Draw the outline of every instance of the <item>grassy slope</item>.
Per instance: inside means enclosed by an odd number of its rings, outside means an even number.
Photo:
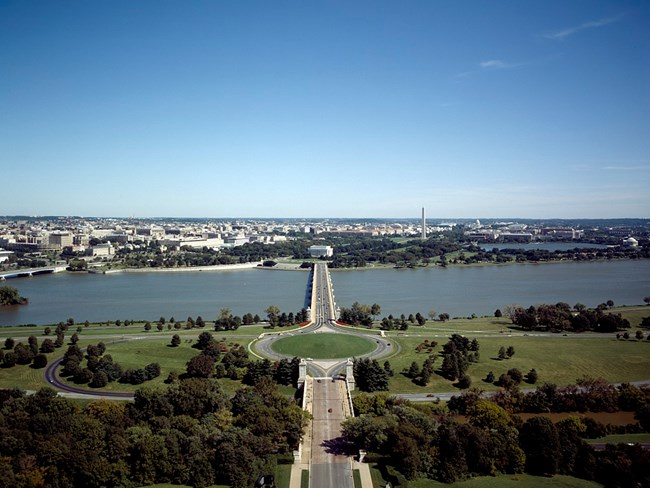
[[[539,375],[539,382],[550,382],[562,385],[568,384],[583,376],[602,377],[613,382],[618,382],[649,379],[650,363],[650,342],[618,341],[609,336],[584,338],[556,335],[549,337],[504,336],[500,337],[478,337],[480,348],[480,361],[470,365],[468,373],[472,379],[473,385],[488,389],[497,388],[481,381],[492,370],[496,377],[512,368],[517,368],[525,374],[534,367]],[[417,386],[408,378],[400,374],[403,369],[409,367],[414,360],[421,364],[426,359],[427,353],[415,353],[415,347],[428,336],[392,338],[403,348],[400,355],[389,360],[396,374],[390,381],[391,392],[396,393],[435,391],[433,392],[453,391],[452,383],[436,375],[428,387]],[[510,359],[502,361],[495,359],[500,347],[513,345],[516,354]],[[439,353],[442,344],[447,341],[445,337],[432,338],[440,343],[433,351]],[[442,361],[440,357],[436,361],[436,368],[441,365]]]

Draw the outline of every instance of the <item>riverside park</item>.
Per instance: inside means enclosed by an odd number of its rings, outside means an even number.
[[[601,378],[611,383],[646,382],[650,369],[649,342],[639,327],[650,308],[646,306],[613,307],[610,311],[629,321],[630,328],[624,336],[611,333],[563,333],[524,331],[504,317],[474,317],[427,320],[421,325],[411,325],[405,330],[379,330],[379,322],[355,327],[338,322],[331,280],[326,267],[317,266],[310,284],[311,302],[309,321],[298,326],[272,327],[267,323],[242,326],[234,330],[215,330],[214,323],[207,321],[199,328],[177,323],[152,327],[148,322],[69,324],[65,333],[65,346],[72,340],[81,350],[103,343],[113,362],[119,364],[122,370],[141,370],[151,363],[159,364],[159,374],[143,383],[112,381],[99,387],[62,373],[61,363],[67,347],[60,347],[47,354],[47,366],[42,368],[20,363],[0,369],[0,388],[16,388],[33,392],[47,385],[83,404],[98,398],[129,400],[138,388],[166,388],[170,379],[186,374],[190,361],[200,352],[196,347],[208,331],[224,353],[235,353],[252,361],[268,360],[271,364],[283,360],[301,359],[301,372],[298,386],[314,384],[310,378],[343,378],[352,398],[360,393],[354,388],[349,358],[373,358],[391,370],[387,393],[416,401],[434,402],[437,409],[444,409],[445,401],[465,390],[437,370],[425,383],[416,381],[407,373],[414,363],[420,364],[432,358],[436,369],[441,366],[442,346],[454,333],[478,342],[477,354],[466,371],[471,385],[489,393],[501,389],[494,381],[485,381],[488,376],[498,377],[513,369],[525,372],[536,370],[538,383],[552,383],[562,387],[582,378]],[[599,486],[587,481],[557,476],[549,480],[519,474],[514,481],[512,477],[480,478],[455,484],[462,487],[516,486]],[[50,327],[1,327],[0,340],[5,343],[5,352],[19,344],[28,345],[30,339],[41,345],[52,338]],[[316,465],[303,463],[291,466],[278,465],[278,486],[305,486],[305,474],[316,476]],[[354,463],[354,486],[381,486],[393,476],[382,471],[379,465]],[[215,374],[225,393],[232,394],[243,386],[244,368],[235,368],[227,373]],[[634,422],[633,416],[620,413],[598,417],[601,422],[624,424]],[[448,486],[429,480],[408,481],[410,487]],[[296,395],[296,385],[279,387],[282,394]],[[373,485],[361,482],[364,468]],[[628,435],[624,441],[642,442],[634,435]],[[514,352],[504,358],[501,350],[509,348]],[[337,466],[332,461],[324,460],[322,466]],[[320,486],[313,478],[309,486]],[[318,415],[311,411],[316,425]]]

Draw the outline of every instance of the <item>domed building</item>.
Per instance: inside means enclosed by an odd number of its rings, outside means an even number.
[[[623,245],[627,247],[637,247],[638,245],[638,241],[634,238],[633,237],[629,237],[629,238],[623,240]]]

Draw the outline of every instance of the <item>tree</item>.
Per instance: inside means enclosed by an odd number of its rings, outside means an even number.
[[[531,474],[536,475],[540,475],[551,476],[557,473],[558,465],[558,461],[560,458],[560,443],[558,433],[556,427],[549,418],[539,416],[528,419],[524,424],[520,430],[520,443],[526,455],[526,471]]]
[[[370,313],[373,317],[374,318],[380,314],[381,312],[381,307],[379,304],[375,303],[371,305]]]
[[[152,329],[152,327],[151,323],[147,321],[144,326],[144,330],[148,332]],[[161,328],[163,327],[161,326],[160,326]]]
[[[266,308],[265,312],[267,315],[268,320],[269,324],[272,328],[279,324],[278,323],[278,317],[280,313],[280,309],[276,306],[274,305],[270,305]]]
[[[98,371],[94,373],[89,385],[93,388],[100,388],[104,387],[108,384],[109,380],[107,374],[103,371]]]
[[[510,358],[515,355],[515,350],[513,346],[508,346],[507,351],[506,349],[506,354],[508,358]]]
[[[495,376],[493,372],[491,371],[489,371],[484,380],[485,382],[490,383],[494,383],[495,379]]]
[[[494,317],[499,318],[501,318],[503,315],[500,309],[496,309],[494,313]]]
[[[461,389],[466,389],[470,387],[471,385],[471,378],[468,374],[463,374],[459,379],[456,386]]]
[[[171,340],[171,346],[173,347],[177,347],[180,345],[181,341],[181,339],[179,335],[177,334],[173,335],[173,336]]]
[[[498,354],[498,358],[499,360],[503,360],[506,359],[506,350],[504,346],[501,346],[499,349]]]
[[[438,315],[439,320],[443,322],[449,320],[450,316],[448,313],[442,313]]]
[[[526,378],[526,382],[530,384],[534,384],[537,382],[538,378],[538,374],[534,368],[527,373]]]
[[[202,354],[193,357],[188,361],[187,366],[187,372],[188,376],[192,377],[203,378],[209,378],[213,374],[216,361],[213,357]]]
[[[54,352],[55,348],[54,342],[51,339],[47,338],[49,339],[44,339],[42,343],[41,342],[40,351],[42,353],[50,353]]]
[[[0,306],[7,305],[16,305],[23,304],[27,303],[27,299],[20,296],[18,291],[15,287],[7,286],[0,286]]]
[[[206,349],[213,340],[213,338],[212,334],[206,331],[201,333],[198,337],[197,343],[193,346],[196,348],[202,350]]]
[[[650,316],[648,317],[646,317],[642,318],[640,325],[640,327],[645,328],[649,328],[650,330]]]
[[[163,331],[163,325],[159,323],[156,326],[156,327],[159,332]]]
[[[47,356],[44,354],[40,353],[40,354],[35,355],[32,363],[33,367],[38,369],[42,368],[46,366],[48,362]]]
[[[18,361],[18,356],[15,352],[11,351],[6,353],[5,352],[3,359],[3,365],[6,367],[13,367]]]
[[[437,313],[435,309],[430,309],[428,313],[428,315],[431,320],[435,320]]]
[[[12,338],[8,337],[6,340],[5,338],[4,347],[7,350],[11,350],[14,348],[15,344],[15,340]]]
[[[646,303],[646,305],[650,305],[650,296],[647,296],[643,298],[644,303]]]
[[[45,327],[44,330],[44,335],[50,335],[51,333],[51,328],[49,327]]]

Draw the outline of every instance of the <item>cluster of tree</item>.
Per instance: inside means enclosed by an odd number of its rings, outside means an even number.
[[[526,330],[541,329],[548,329],[556,331],[561,331],[565,330],[577,332],[589,331],[602,332],[613,332],[631,327],[627,319],[622,318],[621,314],[604,312],[614,304],[611,300],[600,305],[595,309],[588,309],[580,303],[576,304],[572,309],[569,304],[562,302],[555,304],[542,304],[526,308],[512,305],[506,307],[505,314],[514,324]]]
[[[422,265],[427,266],[434,258],[439,257],[444,265],[446,254],[460,250],[462,247],[460,243],[452,242],[448,235],[440,239],[430,239],[426,241],[412,240],[405,243],[397,243],[389,239],[361,238],[351,241],[349,237],[346,242],[334,245],[334,255],[330,260],[329,267],[336,268],[364,267],[369,263],[378,263],[410,268]]]
[[[10,337],[6,338],[4,342],[4,350],[0,350],[0,365],[6,368],[10,368],[16,365],[27,365],[31,363],[32,367],[37,369],[45,367],[48,363],[47,354],[54,352],[56,348],[63,347],[65,339],[64,333],[68,328],[68,324],[60,323],[55,330],[56,340],[45,338],[39,347],[38,337],[32,335],[28,337],[27,345],[21,342],[16,343],[14,339]],[[78,334],[74,333],[70,339],[71,344],[75,344],[78,340]],[[50,335],[51,329],[48,333]]]
[[[246,373],[250,361],[246,349],[239,344],[233,344],[227,345],[224,340],[220,341],[215,340],[210,332],[202,332],[193,347],[199,349],[201,353],[191,358],[186,365],[186,376],[190,377],[207,378],[222,378],[226,377],[235,380],[241,380]],[[177,346],[180,342],[180,337],[175,335],[172,339],[171,346]],[[175,374],[171,374],[167,382],[173,382],[175,378]]]
[[[71,259],[68,261],[68,265],[66,268],[67,271],[76,272],[82,271],[86,271],[88,268],[88,264],[86,260],[82,259]]]
[[[310,259],[309,246],[314,243],[308,239],[296,239],[282,242],[277,242],[273,244],[253,243],[247,243],[243,245],[222,250],[222,252],[228,255],[239,259],[239,262],[252,262],[281,257],[286,256],[290,256],[294,259]]]
[[[278,456],[290,452],[297,447],[308,417],[295,402],[278,393],[276,386],[269,381],[260,381],[255,387],[240,389],[230,400],[215,379],[187,378],[176,382],[164,390],[138,389],[132,403],[97,400],[82,407],[77,403],[56,396],[55,390],[45,388],[30,396],[16,390],[0,390],[0,486],[8,488],[23,488],[39,486],[74,487],[131,487],[163,483],[204,487],[216,484],[242,488],[252,486],[259,475],[273,473]]]
[[[124,371],[119,380],[122,383],[126,383],[136,385],[138,385],[160,376],[161,370],[159,363],[150,363],[143,368],[133,369],[128,369]]]
[[[265,311],[269,325],[272,328],[278,326],[282,327],[300,324],[307,322],[308,318],[307,310],[303,308],[295,314],[292,312],[289,313],[283,312],[275,305],[270,305]]]
[[[437,356],[431,355],[423,361],[422,367],[414,360],[409,368],[402,372],[405,376],[409,377],[414,383],[423,386],[427,386],[430,381],[431,377],[435,372],[434,364]]]
[[[498,351],[497,358],[500,360],[504,360],[512,358],[515,354],[515,350],[514,346],[511,345],[506,348],[505,346],[501,346]]]
[[[442,355],[443,361],[440,370],[440,375],[450,380],[458,380],[458,386],[461,388],[468,388],[471,384],[471,379],[466,373],[470,363],[477,362],[480,358],[479,351],[480,347],[477,339],[470,340],[466,337],[459,334],[452,334],[449,341],[443,345]]]
[[[388,390],[389,378],[394,374],[389,362],[385,362],[384,367],[380,366],[377,360],[368,358],[358,359],[355,358],[353,362],[353,373],[356,385],[361,391],[369,392],[378,391],[384,391]]]
[[[27,257],[24,257],[16,259],[16,264],[18,268],[37,268],[44,267],[48,265],[48,261],[44,259],[38,258]]]
[[[9,286],[0,286],[0,306],[11,305],[19,305],[28,303],[28,299],[19,295],[17,288]]]
[[[425,339],[422,343],[418,344],[415,349],[416,353],[419,353],[423,351],[423,350],[430,354],[432,353],[434,348],[438,345],[437,341],[431,341],[427,339]]]
[[[350,308],[341,308],[340,313],[339,320],[344,323],[352,325],[362,325],[371,328],[373,324],[374,317],[380,313],[382,307],[378,304],[373,304],[371,305],[354,302]]]
[[[357,416],[343,422],[343,434],[346,440],[357,447],[382,456],[383,462],[397,469],[400,475],[408,479],[426,477],[449,483],[473,476],[493,476],[500,473],[526,473],[548,476],[563,474],[596,481],[607,486],[644,486],[650,482],[650,454],[639,446],[617,445],[596,452],[584,439],[590,421],[571,416],[556,423],[545,417],[533,417],[524,422],[496,403],[479,396],[462,411],[467,421],[459,423],[452,417],[435,412],[431,405],[412,404],[407,401],[381,395],[370,395],[361,394],[353,400]]]
[[[282,359],[273,363],[267,359],[260,361],[251,361],[248,365],[246,373],[242,379],[244,384],[253,386],[266,379],[274,381],[275,383],[288,386],[289,385],[297,386],[299,375],[299,370],[300,358],[295,357],[290,360],[286,359]]]
[[[628,340],[632,337],[630,335],[627,331],[623,333],[622,334],[617,332],[616,335],[616,339],[619,339]],[[635,333],[634,337],[637,341],[641,341],[643,340],[645,336],[643,331],[639,330],[638,329]],[[641,326],[644,327],[649,327],[650,325],[646,324],[645,326],[642,320]],[[648,322],[650,322],[650,318],[643,318]],[[650,333],[647,337],[648,340],[650,340]]]
[[[207,266],[238,263],[239,260],[222,253],[221,251],[205,247],[199,249],[186,246],[181,247],[179,251],[171,249],[163,251],[158,241],[151,241],[147,244],[141,243],[137,247],[132,249],[124,247],[118,249],[115,254],[115,260],[120,260],[128,267],[140,268],[151,267],[162,267],[167,268],[186,267]]]
[[[329,261],[328,266],[331,268],[360,268],[364,267],[369,263],[384,263],[385,258],[391,250],[398,249],[403,246],[389,239],[353,237],[342,238],[331,238],[331,243],[334,249],[333,257],[323,258]]]
[[[87,384],[93,388],[103,388],[109,383],[116,381],[123,383],[138,385],[160,376],[160,365],[156,363],[151,363],[142,368],[124,370],[118,363],[114,362],[112,356],[106,353],[106,346],[102,341],[97,344],[88,346],[85,353],[74,343],[70,345],[64,354],[62,362],[61,376],[66,377],[78,384]],[[84,367],[84,359],[86,362]]]
[[[535,384],[538,380],[538,373],[533,367],[525,376],[521,371],[516,368],[512,368],[505,373],[500,375],[498,379],[495,379],[495,375],[492,371],[488,372],[484,381],[487,383],[491,383],[504,388],[510,388],[518,386],[523,380],[530,384]]]
[[[401,314],[400,318],[395,318],[392,314],[387,317],[384,317],[381,321],[380,328],[383,330],[401,330],[403,331],[408,330],[409,324],[417,324],[421,326],[425,325],[427,319],[419,312],[414,315],[409,313],[408,318],[405,314]]]
[[[585,377],[579,380],[574,384],[559,388],[555,384],[547,383],[542,384],[532,391],[527,393],[521,391],[515,386],[496,392],[488,399],[511,413],[586,412],[601,412],[634,411],[644,430],[650,430],[650,387],[639,387],[626,383],[616,386],[609,383],[605,379]],[[463,415],[471,405],[477,401],[484,398],[483,393],[480,389],[475,388],[452,398],[447,405],[450,411]]]
[[[580,248],[579,242],[574,249],[552,251],[539,249],[508,248],[485,250],[479,246],[471,244],[464,249],[468,254],[463,253],[454,259],[454,263],[465,264],[480,263],[531,262],[536,263],[540,262],[561,261],[571,260],[576,261],[584,261],[609,259],[645,259],[650,258],[650,252],[642,246],[632,248],[620,246],[604,248]]]

